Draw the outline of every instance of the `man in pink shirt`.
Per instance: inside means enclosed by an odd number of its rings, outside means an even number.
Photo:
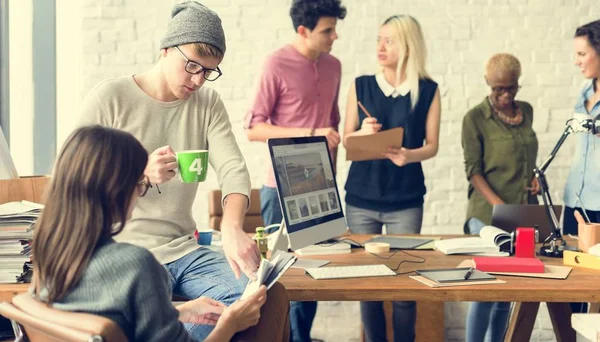
[[[344,19],[347,10],[341,5],[340,0],[293,0],[290,14],[297,36],[293,43],[277,50],[266,59],[255,99],[246,117],[245,123],[246,133],[250,140],[266,142],[268,138],[311,136],[325,136],[331,152],[334,158],[340,139],[338,128],[340,118],[338,100],[341,76],[341,65],[339,60],[329,54],[334,42],[338,37],[336,31],[337,19]],[[291,342],[310,342],[310,331],[316,311],[316,302],[292,302],[290,313],[291,335]],[[282,215],[276,189],[276,183],[272,167],[269,162],[266,180],[260,194],[261,200],[261,214],[266,225],[282,222]]]

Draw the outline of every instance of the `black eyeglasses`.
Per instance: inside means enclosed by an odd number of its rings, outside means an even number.
[[[145,176],[145,178],[137,184],[137,188],[138,194],[139,197],[143,197],[147,193],[148,189],[153,187],[153,186],[150,182],[147,176]],[[155,184],[159,194],[161,194],[161,192],[157,184]]]
[[[516,94],[521,88],[521,86],[519,85],[514,85],[516,86],[506,87],[493,87],[491,88],[494,93],[498,95],[501,95],[505,93],[514,94]]]
[[[189,73],[194,75],[198,74],[203,73],[203,77],[208,81],[214,81],[219,78],[222,74],[221,70],[217,67],[216,69],[212,69],[204,67],[200,64],[191,60],[183,54],[183,52],[176,45],[175,48],[186,61],[185,70]]]

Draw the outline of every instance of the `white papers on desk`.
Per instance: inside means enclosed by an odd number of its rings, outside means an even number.
[[[41,213],[41,205],[29,202],[23,201],[21,202],[11,202],[0,205],[0,283],[13,283],[29,281],[31,274],[31,241],[33,238],[33,225]]]
[[[9,148],[1,127],[0,128],[0,179],[14,179],[19,178],[14,162],[11,156]]]

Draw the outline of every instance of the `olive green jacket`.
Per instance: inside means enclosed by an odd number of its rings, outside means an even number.
[[[462,130],[462,143],[466,175],[468,180],[475,174],[479,174],[483,176],[493,191],[507,204],[538,204],[537,196],[530,194],[526,188],[530,187],[534,177],[533,170],[535,166],[538,148],[538,143],[536,135],[532,128],[533,114],[533,109],[531,105],[525,102],[515,101],[524,114],[524,120],[519,126],[513,127],[503,123],[494,113],[486,97],[483,102],[472,109],[464,116]],[[477,218],[486,224],[491,224],[492,207],[476,189],[469,183],[468,196],[467,220],[472,217]]]

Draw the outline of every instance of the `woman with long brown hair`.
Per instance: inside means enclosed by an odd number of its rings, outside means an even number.
[[[58,157],[47,196],[47,203],[36,227],[33,249],[34,276],[30,291],[33,296],[57,309],[92,313],[106,317],[116,322],[131,341],[192,341],[182,322],[217,325],[206,341],[231,339],[234,334],[256,324],[260,315],[260,309],[266,299],[266,289],[263,287],[249,299],[237,302],[228,307],[221,303],[205,297],[187,302],[175,308],[171,302],[171,289],[168,274],[148,250],[129,244],[116,242],[111,238],[121,231],[132,211],[138,197],[144,196],[151,185],[143,174],[148,158],[147,152],[131,134],[113,129],[96,126],[79,128],[68,139]]]

